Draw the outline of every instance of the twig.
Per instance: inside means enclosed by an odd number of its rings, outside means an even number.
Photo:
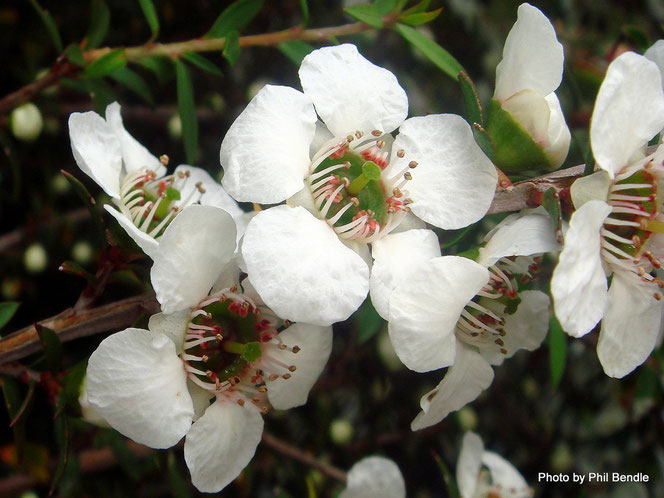
[[[268,433],[264,432],[262,436],[263,443],[280,453],[311,467],[318,469],[323,473],[345,484],[347,480],[347,474],[343,471],[331,465],[321,462],[307,453],[275,437]]]

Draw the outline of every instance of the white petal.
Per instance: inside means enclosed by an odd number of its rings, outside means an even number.
[[[194,422],[198,420],[205,413],[206,409],[210,406],[210,402],[215,395],[193,383],[189,377],[187,380],[187,386],[192,400],[194,411]]]
[[[406,277],[421,263],[441,256],[440,245],[436,235],[433,231],[422,229],[390,234],[378,240],[372,244],[372,255],[374,259],[370,280],[370,289],[371,299],[374,307],[381,317],[388,319],[388,305],[390,295],[401,280]]]
[[[263,419],[258,411],[247,406],[243,407],[231,401],[219,400],[207,408],[204,415],[194,423],[185,440],[184,451],[185,460],[191,474],[192,482],[197,489],[203,492],[218,492],[234,480],[252,459],[263,432]]]
[[[225,265],[221,272],[219,273],[210,293],[212,294],[224,289],[227,289],[240,282],[240,269],[237,264],[237,256],[229,264]]]
[[[564,331],[575,337],[579,337],[589,332],[603,316],[607,303],[607,283],[601,260],[601,242],[600,229],[605,219],[611,212],[610,206],[602,201],[594,200],[586,203],[573,214],[565,238],[565,243],[558,264],[554,270],[551,283],[551,293],[554,300],[555,313]]]
[[[480,248],[478,263],[488,267],[494,264],[502,257],[542,254],[548,252],[559,251],[561,247],[555,238],[549,217],[541,214],[529,214],[504,220],[484,247]]]
[[[230,215],[221,209],[208,206],[190,205],[178,214],[168,227],[161,238],[158,249],[151,272],[151,279],[156,295],[164,313],[170,313],[192,307],[207,295],[219,275],[232,258],[235,247],[235,225]]]
[[[344,320],[359,307],[368,292],[369,282],[369,269],[360,256],[340,242],[335,232],[323,221],[315,218],[301,206],[293,208],[283,205],[260,211],[248,225],[242,247],[242,252],[252,283],[267,305],[280,317],[320,325],[327,325]]]
[[[536,143],[543,147],[548,146],[548,132],[551,113],[551,110],[544,94],[531,89],[524,89],[506,99],[502,104],[503,109],[509,113],[528,133]]]
[[[78,399],[81,412],[81,418],[91,424],[104,428],[108,428],[112,427],[108,423],[90,404],[88,398],[86,378],[84,376],[81,386],[80,394]]]
[[[346,489],[339,496],[339,498],[372,498],[376,497],[387,498],[405,498],[406,494],[405,482],[398,466],[391,460],[386,458],[375,456],[371,456],[363,459],[354,464],[348,473]]]
[[[401,282],[390,296],[389,305],[389,334],[396,353],[404,364],[413,371],[424,372],[448,366],[455,362],[455,327],[463,309],[467,304],[489,280],[489,270],[469,259],[456,256],[443,256],[419,265],[408,278]]]
[[[179,354],[182,352],[185,334],[190,320],[189,316],[190,310],[186,309],[170,314],[158,313],[151,316],[149,319],[148,327],[150,331],[164,334],[172,340],[176,348],[176,352]]]
[[[74,157],[80,169],[94,180],[109,195],[114,198],[119,198],[120,184],[120,178],[122,167],[122,159],[120,143],[104,119],[95,112],[91,111],[83,113],[72,113],[68,121],[71,145]]]
[[[609,291],[609,304],[603,320],[597,348],[598,356],[606,374],[612,377],[621,378],[630,373],[647,359],[655,347],[660,329],[662,310],[662,302],[655,299],[653,295],[658,289],[654,284],[640,284],[634,275],[615,271]]]
[[[148,256],[154,260],[159,244],[153,237],[151,237],[136,227],[131,220],[112,206],[107,203],[104,207],[118,222],[127,233],[143,251]]]
[[[660,76],[662,76],[662,87],[664,91],[664,40],[660,39],[661,40],[656,41],[652,46],[648,48],[644,54],[644,56],[655,63],[658,67],[660,72]]]
[[[528,497],[533,496],[527,483],[515,467],[509,462],[499,455],[493,452],[485,451],[482,457],[482,462],[489,470],[491,477],[492,483],[502,489],[509,490],[514,490],[512,496],[519,497]]]
[[[420,403],[423,411],[411,422],[411,430],[420,430],[436,424],[445,418],[449,413],[458,410],[478,397],[482,391],[490,385],[493,379],[493,369],[481,355],[473,349],[465,345],[461,341],[457,341],[455,363],[450,368],[443,379],[436,388],[422,397]]]
[[[274,408],[283,410],[302,405],[306,403],[309,392],[322,372],[330,355],[332,347],[332,326],[323,327],[301,323],[297,323],[292,325],[278,335],[286,345],[290,347],[297,346],[301,348],[299,352],[295,354],[288,350],[280,350],[275,346],[270,352],[270,356],[290,366],[294,365],[296,369],[287,380],[280,377],[274,381],[266,380],[268,398]]]
[[[336,136],[345,136],[358,130],[365,131],[379,130],[388,133],[397,128],[406,118],[408,111],[408,103],[407,96],[394,75],[389,71],[373,64],[360,55],[354,45],[344,44],[315,50],[304,58],[299,71],[300,80],[305,94],[313,100],[317,112],[331,132]]]
[[[571,134],[567,125],[558,99],[555,93],[551,93],[545,97],[550,109],[550,114],[549,123],[547,131],[547,140],[548,146],[544,147],[544,152],[548,158],[550,163],[553,168],[557,168],[562,165],[567,156],[571,140]]]
[[[163,176],[166,172],[165,166],[141,144],[128,133],[124,127],[120,111],[120,107],[119,103],[115,102],[108,105],[105,113],[106,121],[120,143],[125,168],[127,172],[148,168],[156,173],[157,177]]]
[[[612,181],[609,175],[606,171],[601,170],[590,175],[584,176],[579,178],[571,185],[570,192],[575,208],[579,209],[582,205],[591,200],[596,200],[607,201]]]
[[[550,313],[550,299],[546,293],[534,291],[523,291],[518,294],[521,300],[516,312],[511,315],[507,315],[504,327],[506,334],[503,338],[503,347],[508,353],[502,354],[495,345],[480,348],[482,355],[493,365],[501,365],[504,359],[513,356],[520,348],[532,351],[538,348],[546,336],[549,327]]]
[[[629,163],[630,157],[648,142],[654,136],[664,128],[664,95],[662,91],[661,78],[657,65],[644,57],[628,51],[621,55],[610,64],[603,82],[599,90],[591,120],[590,139],[592,150],[598,166],[607,171],[612,178],[625,166]]]
[[[393,145],[390,165],[386,175],[394,175],[406,168],[410,161],[415,161],[419,164],[412,172],[413,179],[403,188],[414,201],[410,206],[414,214],[423,220],[444,229],[457,229],[479,220],[488,210],[494,195],[497,178],[495,168],[476,143],[469,126],[460,116],[445,114],[411,118],[402,125]],[[405,156],[399,159],[396,152],[400,149],[405,150]]]
[[[554,91],[560,85],[563,71],[563,47],[558,41],[553,27],[545,15],[538,9],[528,4],[521,4],[518,9],[518,17],[506,40],[503,52],[503,59],[498,65],[496,71],[496,87],[494,97],[501,101],[522,90],[529,89],[537,91],[543,95],[547,95]]]
[[[146,330],[130,328],[110,336],[104,340],[90,357],[87,370],[87,388],[89,402],[109,424],[121,433],[139,443],[155,448],[167,448],[177,443],[189,430],[194,413],[191,398],[187,389],[186,376],[181,359],[177,356],[173,342],[167,336]]]
[[[457,485],[461,498],[472,498],[475,494],[476,489],[482,464],[482,456],[484,452],[484,446],[480,437],[474,433],[469,431],[464,434],[461,449],[457,463],[456,472]]]
[[[302,93],[290,87],[267,85],[261,89],[231,126],[221,145],[220,159],[224,172],[221,185],[237,200],[264,203],[276,203],[284,200],[304,188],[303,180],[310,166],[309,149],[315,133],[316,114],[309,98]]]

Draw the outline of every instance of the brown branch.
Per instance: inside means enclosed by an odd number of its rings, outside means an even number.
[[[80,311],[76,311],[70,308],[55,316],[38,323],[43,326],[47,327],[55,331],[62,342],[99,333],[108,332],[128,327],[143,313],[153,314],[159,312],[160,308],[153,294],[144,294],[95,308]],[[41,350],[41,345],[35,326],[31,325],[6,336],[0,339],[0,365],[17,360]]]
[[[347,473],[331,465],[321,462],[309,454],[275,437],[268,433],[264,432],[262,436],[263,443],[278,452],[311,467],[316,468],[326,475],[339,481],[345,484],[347,480]]]

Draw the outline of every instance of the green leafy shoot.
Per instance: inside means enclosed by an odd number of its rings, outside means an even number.
[[[198,125],[195,106],[193,86],[190,73],[186,65],[179,59],[174,60],[176,75],[176,79],[178,106],[182,127],[182,136],[186,159],[190,164],[195,162],[198,139]]]
[[[127,67],[124,67],[110,74],[110,77],[130,90],[151,105],[153,104],[152,94],[149,86],[141,76]]]
[[[146,56],[138,59],[136,62],[140,65],[151,71],[156,77],[161,85],[174,76],[173,66],[169,58],[160,56]]]
[[[62,349],[62,345],[58,336],[52,329],[35,323],[35,327],[40,340],[44,349],[46,365],[47,369],[53,372],[61,371]]]
[[[230,32],[242,30],[260,11],[263,5],[263,0],[238,0],[226,8],[217,19],[210,30],[202,38],[219,38],[227,36]]]
[[[442,71],[456,81],[460,72],[465,70],[458,61],[446,50],[437,43],[424,35],[412,27],[397,23],[394,28],[404,39],[414,47],[418,49],[435,65]]]
[[[106,38],[110,24],[110,11],[104,0],[92,0],[90,10],[90,23],[85,37],[86,43],[86,48],[90,49],[98,47]]]
[[[231,65],[235,65],[234,64],[239,56],[240,52],[239,35],[237,31],[232,31],[226,35],[226,40],[223,51],[223,55]]]
[[[425,12],[429,6],[432,0],[423,0],[411,8],[404,11],[402,15],[404,16],[408,16],[416,14]],[[406,3],[408,2],[403,2]]]
[[[144,14],[152,33],[151,37],[149,41],[154,41],[158,37],[160,28],[157,14],[156,9],[152,0],[138,0],[141,8]]]
[[[215,64],[205,57],[197,53],[191,52],[182,55],[182,58],[188,62],[202,70],[219,77],[223,76],[222,72]]]
[[[458,75],[458,79],[462,92],[467,112],[467,121],[472,126],[474,122],[484,126],[484,120],[483,109],[475,86],[473,82],[465,72],[461,71]]]
[[[305,26],[308,24],[309,18],[309,9],[307,0],[300,0],[300,7],[302,12],[303,20],[302,25]]]
[[[84,67],[86,64],[85,58],[83,52],[81,48],[78,44],[71,44],[66,47],[64,52],[68,60],[74,65],[78,67]]]
[[[374,4],[376,8],[377,8],[381,15],[385,15],[395,10],[396,4],[396,0],[374,0]]]
[[[126,66],[127,65],[127,61],[124,49],[116,49],[104,55],[90,64],[84,71],[84,76],[91,78],[98,78],[106,76]]]
[[[347,14],[361,22],[375,28],[383,28],[383,23],[382,16],[380,11],[376,5],[368,4],[359,4],[344,8],[344,10]]]
[[[49,12],[41,7],[36,0],[29,0],[30,3],[34,8],[38,14],[45,26],[49,34],[55,48],[58,53],[63,52],[63,46],[61,38],[56,25],[52,17]]]
[[[304,57],[313,51],[314,47],[305,42],[298,40],[292,40],[279,43],[278,48],[282,53],[292,61],[295,65],[299,67]]]
[[[4,327],[11,319],[19,308],[20,304],[21,303],[9,301],[7,302],[0,302],[0,328]]]
[[[433,11],[408,14],[402,14],[399,19],[403,23],[414,26],[428,23],[434,20],[439,16],[443,9],[439,7],[439,9]]]

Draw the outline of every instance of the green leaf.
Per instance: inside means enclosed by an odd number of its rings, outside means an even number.
[[[90,273],[77,263],[73,261],[65,261],[60,265],[59,270],[64,273],[75,275],[81,277],[85,279],[88,285],[95,287],[98,283],[97,279],[94,275]]]
[[[465,71],[460,63],[446,50],[434,41],[428,38],[412,27],[397,23],[394,28],[402,37],[414,47],[418,49],[433,63],[441,70],[456,81],[460,72]]]
[[[91,63],[84,71],[84,76],[91,78],[99,78],[110,74],[126,66],[127,62],[124,49],[117,49],[108,53]]]
[[[424,0],[412,7],[403,12],[403,15],[407,16],[419,13],[425,12],[426,10],[429,6],[431,2],[431,0]],[[406,3],[408,2],[404,2],[404,4]]]
[[[344,8],[344,12],[356,19],[374,28],[383,28],[383,22],[381,13],[375,5],[369,4],[359,4]]]
[[[34,378],[30,378],[29,382],[28,391],[22,403],[16,413],[13,417],[9,425],[10,427],[14,427],[21,419],[21,418],[26,412],[27,408],[31,401],[34,394],[35,388],[37,383]]]
[[[439,7],[439,9],[433,11],[427,12],[415,13],[407,15],[405,13],[398,19],[403,23],[414,26],[419,25],[425,24],[431,22],[439,16],[443,9]]]
[[[358,340],[361,345],[371,339],[374,335],[380,331],[384,325],[384,322],[371,303],[370,300],[366,300],[360,308],[354,315],[355,318],[356,330],[358,330]]]
[[[303,25],[307,25],[309,20],[309,9],[307,0],[300,0],[300,7],[302,12],[303,18],[302,26]]]
[[[167,457],[167,472],[169,488],[175,498],[191,498],[192,496],[189,487],[188,479],[185,478],[178,468],[175,457],[172,450],[169,450]]]
[[[78,67],[83,67],[86,65],[86,61],[83,52],[81,48],[78,44],[72,44],[67,46],[64,52],[68,60],[73,64]]]
[[[475,86],[473,82],[465,72],[461,71],[458,75],[458,79],[462,92],[467,112],[466,116],[467,122],[472,126],[474,122],[483,126],[484,122],[483,109]]]
[[[131,452],[127,446],[126,440],[118,433],[111,429],[105,429],[98,432],[94,439],[94,447],[110,447],[117,461],[124,471],[132,480],[136,481],[141,478],[140,466],[137,457]]]
[[[396,0],[374,0],[374,4],[377,9],[381,15],[385,15],[391,12],[395,9],[396,5]]]
[[[55,440],[59,450],[58,464],[54,473],[49,493],[49,497],[54,492],[63,476],[68,462],[71,443],[71,430],[68,416],[63,414],[55,419],[54,424]]]
[[[219,16],[210,30],[202,38],[219,38],[227,36],[231,31],[240,31],[256,16],[263,6],[263,0],[238,0],[225,9]]]
[[[473,123],[473,134],[476,142],[480,147],[485,154],[489,158],[493,157],[494,151],[494,146],[491,138],[483,127],[478,123]]]
[[[95,79],[88,79],[87,82],[88,93],[92,99],[95,109],[100,115],[104,115],[105,109],[109,104],[118,100],[112,87],[101,78],[97,78]]]
[[[174,61],[176,72],[177,93],[179,113],[182,126],[182,136],[186,159],[188,163],[193,164],[195,161],[198,139],[198,126],[195,107],[193,88],[189,71],[185,64],[181,61],[177,59]]]
[[[7,302],[0,302],[0,328],[4,327],[11,319],[19,308],[20,304],[21,303],[9,301]]]
[[[239,35],[237,31],[232,31],[226,35],[226,41],[223,50],[223,55],[228,61],[233,66],[240,54]]]
[[[506,111],[496,99],[492,99],[489,105],[486,121],[486,130],[494,145],[494,154],[491,158],[496,166],[505,172],[519,172],[527,170],[552,169],[541,145],[535,142],[529,133]]]
[[[636,383],[635,392],[635,397],[643,399],[655,399],[659,397],[659,393],[661,389],[661,384],[657,373],[654,369],[647,365],[642,365],[639,369],[639,375]]]
[[[282,53],[290,59],[293,63],[299,67],[304,57],[313,51],[314,47],[305,42],[298,40],[292,40],[279,43],[277,47]]]
[[[79,399],[81,392],[83,382],[85,378],[87,366],[87,358],[72,367],[66,372],[62,381],[62,388],[59,394],[57,413],[59,414],[64,410],[73,416],[80,417],[81,413]]]
[[[97,236],[103,239],[104,237],[105,226],[100,212],[96,204],[96,202],[85,186],[75,177],[69,173],[63,170],[61,172],[87,208],[97,231]]]
[[[36,0],[29,0],[31,4],[37,12],[45,26],[58,53],[63,52],[63,46],[61,38],[56,25],[52,17],[49,12],[41,7]]]
[[[86,48],[96,48],[104,41],[107,35],[110,24],[110,11],[104,0],[92,0],[90,11],[90,23],[85,37],[87,41]]]
[[[154,41],[158,36],[160,27],[159,26],[159,22],[156,10],[152,0],[138,0],[141,8],[145,16],[152,33],[152,35],[149,41]]]
[[[397,0],[395,9],[397,12],[401,12],[406,5],[407,5],[410,0]]]
[[[218,77],[222,77],[223,75],[222,71],[213,63],[205,57],[197,53],[191,52],[182,55],[182,58],[199,68]]]
[[[551,187],[542,195],[542,204],[549,215],[551,224],[555,232],[557,240],[561,243],[563,239],[562,232],[562,212],[559,195],[555,188]]]
[[[139,59],[135,62],[154,73],[160,84],[162,84],[169,80],[173,75],[173,66],[170,58],[158,56],[147,56]]]
[[[2,376],[0,379],[4,398],[10,420],[14,419],[19,413],[22,403],[22,398],[20,388],[17,381],[8,376]],[[12,428],[14,439],[14,443],[16,446],[17,458],[18,462],[22,462],[25,446],[25,420],[19,420]]]
[[[450,498],[459,498],[459,493],[456,482],[448,468],[438,454],[434,451],[432,451],[432,454],[440,472],[443,478],[443,480],[447,489],[447,496]]]
[[[62,349],[62,345],[59,338],[55,332],[51,329],[36,323],[35,326],[36,330],[45,352],[46,363],[47,369],[53,372],[61,370]]]
[[[644,52],[648,49],[651,44],[648,35],[640,26],[634,25],[624,25],[622,29],[625,35],[640,52]]]
[[[110,77],[127,88],[131,91],[139,96],[152,106],[153,100],[149,86],[141,76],[132,70],[126,67],[124,67],[110,74]]]
[[[565,366],[567,351],[567,345],[565,333],[555,316],[551,316],[548,338],[550,377],[552,386],[554,389],[558,386],[563,374]]]

